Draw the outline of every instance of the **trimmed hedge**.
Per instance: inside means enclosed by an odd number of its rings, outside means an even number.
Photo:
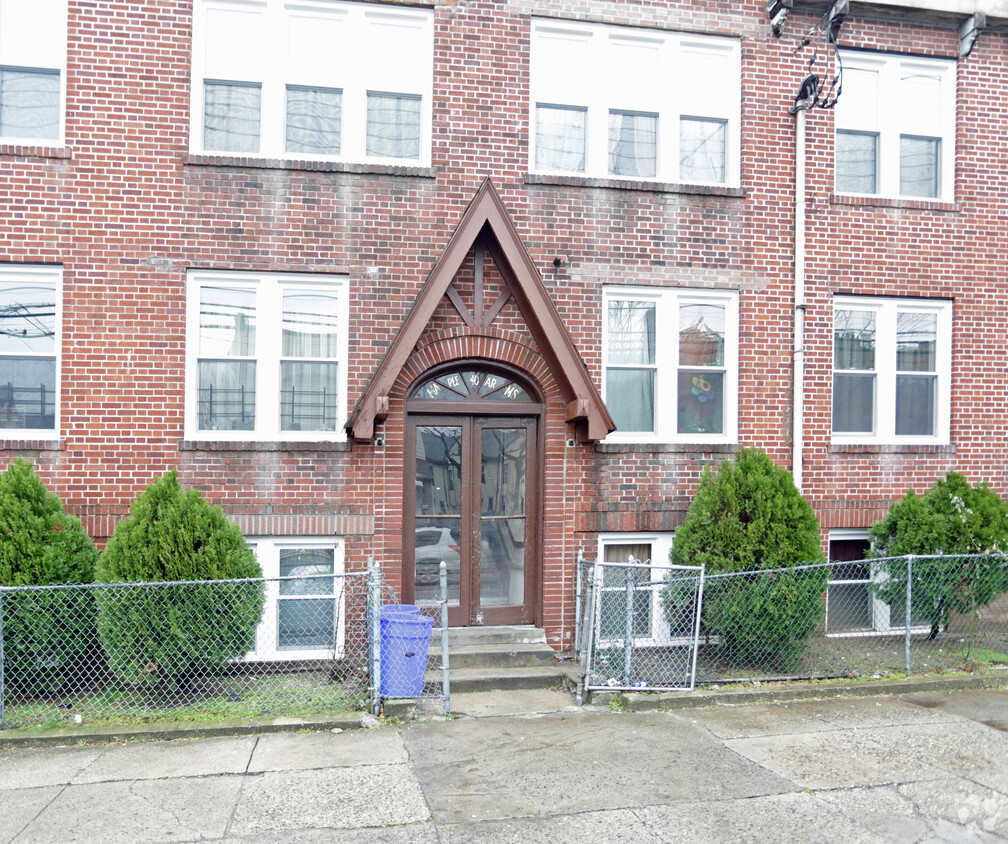
[[[92,583],[98,552],[78,518],[66,513],[58,496],[46,488],[30,463],[18,458],[0,476],[0,586],[27,586]],[[88,648],[96,643],[94,598],[91,590],[27,590],[3,595],[3,641],[5,682],[20,691],[44,693],[57,690],[69,675],[79,671]]]
[[[705,566],[707,575],[736,572],[752,572],[748,577],[710,578],[705,585],[702,620],[706,632],[719,634],[722,650],[736,662],[774,669],[793,670],[808,638],[817,630],[823,618],[827,571],[823,568],[788,571],[796,566],[823,562],[818,522],[813,511],[795,487],[791,475],[758,449],[743,448],[734,461],[724,461],[716,473],[706,468],[684,522],[676,532],[670,559],[676,565]],[[663,592],[664,613],[671,622],[682,592],[671,581]]]
[[[154,584],[101,590],[98,600],[98,627],[112,670],[123,680],[135,685],[160,686],[186,691],[196,679],[214,672],[253,649],[256,630],[262,616],[264,597],[262,583],[198,583],[164,586],[155,585],[167,581],[212,581],[262,577],[254,554],[237,526],[228,522],[221,508],[209,504],[197,490],[183,490],[174,470],[152,484],[135,500],[130,516],[118,525],[98,563],[97,580],[102,583],[135,583]]]

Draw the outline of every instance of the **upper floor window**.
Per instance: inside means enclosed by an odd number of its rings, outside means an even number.
[[[41,140],[61,144],[64,134],[64,115],[67,0],[0,0],[0,142],[38,144]]]
[[[219,152],[274,158],[308,158],[359,162],[428,164],[430,160],[431,95],[433,70],[433,17],[430,11],[412,8],[310,0],[292,5],[281,0],[197,0],[194,19],[191,148],[194,152]]]
[[[732,442],[736,439],[738,343],[738,299],[736,293],[644,288],[610,288],[603,293],[604,399],[617,427],[609,441],[710,442]]]
[[[896,197],[951,200],[954,192],[955,61],[873,53],[845,52],[841,94],[836,107],[836,142],[835,185],[838,192]]]
[[[905,298],[837,297],[834,301],[833,405],[832,426],[834,441],[895,443],[899,442],[948,443],[950,426],[951,302]]]
[[[317,440],[344,439],[342,424],[346,417],[347,297],[345,278],[321,275],[252,274],[225,272],[191,272],[187,297],[188,319],[186,387],[186,436],[195,439]]]
[[[60,305],[61,301],[61,272],[60,268],[0,265],[0,437],[52,435],[58,431]]]
[[[531,50],[531,169],[535,172],[711,184],[737,185],[739,181],[740,135],[740,48],[737,39],[539,19],[533,22]]]

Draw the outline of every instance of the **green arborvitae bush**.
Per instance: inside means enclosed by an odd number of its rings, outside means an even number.
[[[942,626],[947,624],[951,613],[970,614],[989,604],[1008,589],[1005,555],[1008,550],[1008,505],[984,482],[973,488],[961,474],[950,472],[921,498],[910,489],[870,531],[873,558],[879,559],[875,569],[886,576],[875,578],[872,586],[878,598],[896,607],[905,607],[907,591],[907,562],[904,555],[937,555],[914,560],[911,569],[911,617],[931,623],[930,638],[937,636]]]
[[[252,650],[265,599],[261,582],[239,583],[197,583],[110,588],[101,590],[98,599],[98,628],[111,668],[120,679],[135,685],[160,687],[164,690],[188,691],[196,682]],[[212,581],[262,577],[253,552],[236,525],[228,522],[221,508],[209,504],[196,490],[183,490],[174,470],[152,484],[135,500],[130,516],[118,525],[98,563],[97,581],[110,584],[125,582],[159,584],[166,581]]]
[[[92,583],[98,552],[78,519],[65,512],[59,498],[45,487],[29,462],[18,459],[0,475],[0,586],[23,586]],[[91,590],[23,590],[3,594],[3,654],[5,683],[19,691],[41,693],[54,691],[80,670],[88,649],[96,644],[94,599]]]
[[[807,569],[794,567],[823,562],[818,523],[813,511],[795,487],[790,473],[776,465],[762,450],[743,448],[734,461],[724,461],[717,472],[706,469],[682,526],[676,532],[670,560],[676,565],[705,566],[707,576],[733,572],[750,572],[746,576],[708,579],[705,585],[702,620],[706,632],[719,635],[723,652],[736,662],[770,669],[794,670],[808,638],[816,631],[823,617],[827,573],[824,567]],[[670,622],[680,614],[681,586],[671,579],[663,592],[665,615]]]

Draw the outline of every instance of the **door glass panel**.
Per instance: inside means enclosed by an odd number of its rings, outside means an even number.
[[[525,523],[525,518],[482,518],[481,523],[480,597],[481,606],[508,605],[521,605],[524,601]]]
[[[416,441],[416,470],[415,474],[416,496],[415,516],[451,515],[461,516],[462,427],[424,426],[417,428]]]
[[[524,600],[525,528],[525,491],[527,456],[527,430],[523,428],[484,428],[481,433],[481,486],[480,601],[482,606],[522,604]]]
[[[417,518],[415,532],[414,571],[415,601],[417,605],[432,605],[440,602],[440,561],[444,561],[447,567],[448,599],[450,604],[458,605],[460,600],[461,566],[460,546],[461,522],[460,518],[439,518],[423,519]]]
[[[495,428],[482,430],[481,489],[481,515],[486,516],[503,516],[524,515],[525,501],[526,433],[525,428]]]

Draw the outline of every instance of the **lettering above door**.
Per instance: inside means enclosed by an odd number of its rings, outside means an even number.
[[[413,398],[423,400],[464,400],[477,399],[501,401],[529,401],[533,400],[524,387],[500,374],[471,369],[461,369],[441,374],[422,383],[413,394]]]

